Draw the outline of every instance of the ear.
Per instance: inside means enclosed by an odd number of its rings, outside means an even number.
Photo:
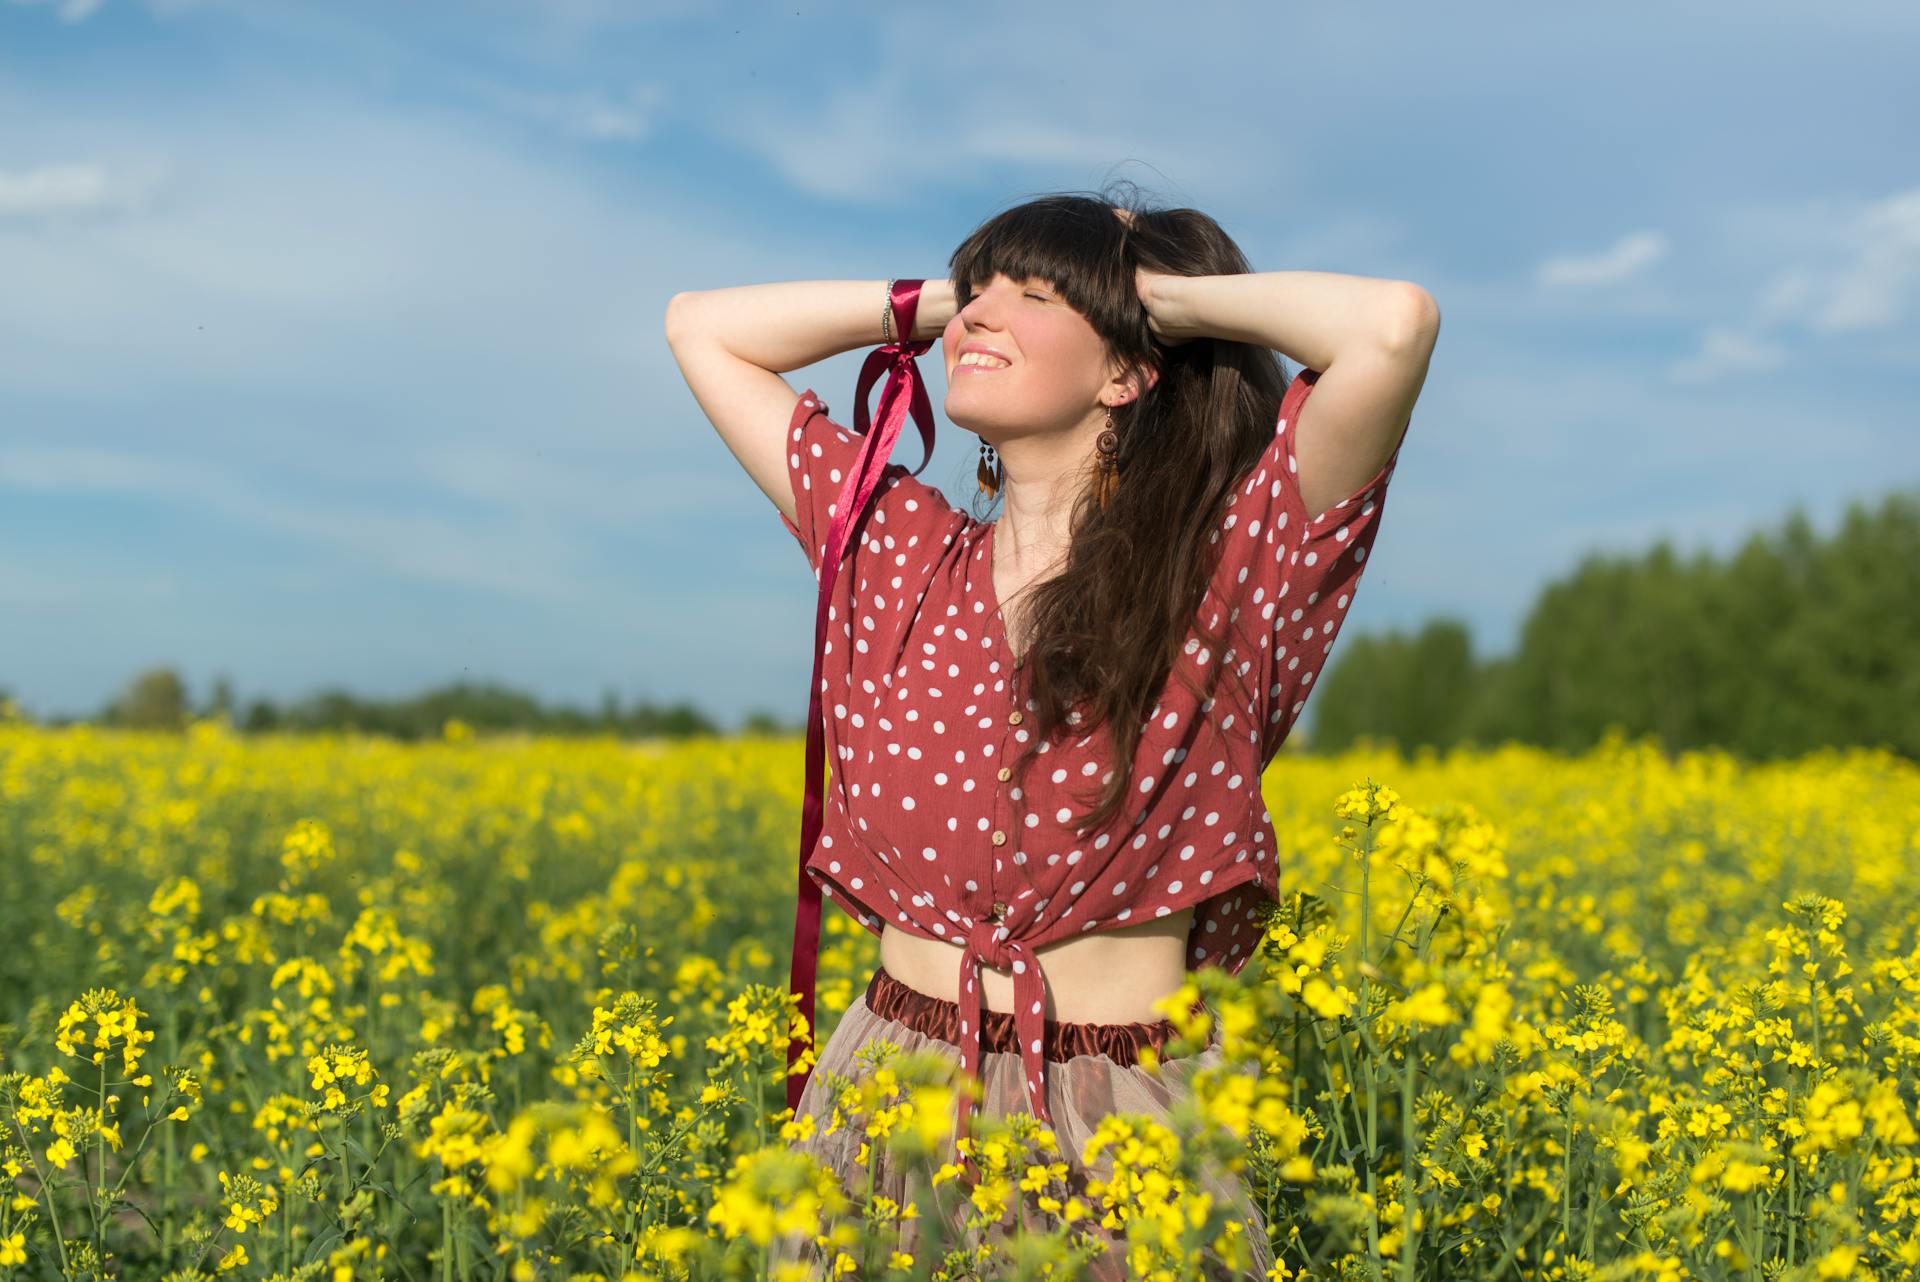
[[[1143,374],[1137,370],[1130,374],[1118,367],[1116,362],[1108,365],[1113,380],[1119,381],[1126,391],[1126,402],[1133,402],[1144,396],[1145,392],[1156,385],[1160,374],[1159,368],[1149,365],[1144,368],[1145,388],[1140,387],[1139,381]]]

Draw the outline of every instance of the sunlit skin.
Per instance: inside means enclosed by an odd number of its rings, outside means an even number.
[[[1153,1022],[1163,1018],[1152,1003],[1179,989],[1186,967],[1185,952],[1194,909],[1188,908],[1139,926],[1092,933],[1034,950],[1048,989],[1047,1018],[1076,1022]],[[881,958],[885,970],[917,990],[948,1001],[958,1001],[959,943],[915,936],[889,924],[882,929]],[[982,964],[981,973],[989,1010],[1013,1011],[1013,975]]]

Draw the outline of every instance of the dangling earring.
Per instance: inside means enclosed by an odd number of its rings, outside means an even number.
[[[1106,426],[1097,439],[1097,466],[1094,484],[1094,493],[1100,509],[1105,511],[1118,484],[1118,437],[1112,425],[1112,408],[1108,407],[1106,413]]]
[[[996,497],[1001,487],[1003,477],[997,454],[989,444],[982,440],[980,446],[981,455],[977,470],[979,489],[988,496],[989,501]]]

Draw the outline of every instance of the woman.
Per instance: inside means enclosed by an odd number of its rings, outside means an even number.
[[[1142,1068],[1138,1052],[1172,1039],[1162,1006],[1192,967],[1243,967],[1281,884],[1259,781],[1323,668],[1361,572],[1439,326],[1434,300],[1410,282],[1305,272],[1256,273],[1209,216],[1064,193],[1021,204],[982,223],[918,292],[880,281],[790,281],[675,296],[666,335],[696,399],[823,577],[832,575],[816,675],[833,778],[802,878],[803,919],[809,883],[880,937],[881,968],[840,1019],[798,1097],[796,1113],[818,1121],[807,1147],[862,1190],[855,1135],[822,1135],[835,1104],[825,1078],[861,1076],[854,1052],[876,1040],[945,1053],[982,1086],[985,1113],[1027,1110],[1051,1125],[1077,1178],[1082,1147],[1108,1112],[1160,1113],[1219,1047]],[[865,445],[810,389],[796,395],[779,373],[879,341],[922,344],[941,339],[947,419],[981,438],[980,490],[1005,502],[992,522],[961,511],[902,465],[886,464],[832,564],[826,554]],[[795,963],[809,1013],[815,931],[796,929]],[[915,1191],[879,1154],[881,1191],[899,1200]],[[1257,1270],[1270,1260],[1262,1221],[1247,1207]],[[1093,1275],[1126,1276],[1117,1251]],[[1276,352],[1308,367],[1289,381]]]

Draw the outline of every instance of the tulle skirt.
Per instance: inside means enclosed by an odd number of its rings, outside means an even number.
[[[825,1079],[830,1074],[857,1080],[872,1072],[854,1053],[878,1039],[906,1051],[933,1050],[958,1063],[959,1005],[918,992],[881,968],[848,1008],[823,1047],[795,1112],[815,1118],[814,1135],[791,1146],[812,1154],[839,1176],[852,1199],[864,1199],[869,1189],[902,1205],[912,1199],[922,1219],[903,1222],[898,1249],[913,1254],[924,1233],[920,1225],[934,1210],[928,1183],[935,1163],[918,1162],[909,1170],[875,1143],[870,1158],[875,1170],[855,1161],[864,1138],[856,1125],[826,1133],[836,1105]],[[1195,1072],[1221,1064],[1218,1036],[1200,1052],[1163,1059],[1155,1072],[1138,1064],[1138,1052],[1148,1045],[1158,1050],[1176,1036],[1170,1020],[1105,1025],[1046,1020],[1043,1040],[1048,1108],[1072,1192],[1088,1202],[1087,1179],[1111,1177],[1111,1153],[1103,1153],[1089,1169],[1081,1155],[1103,1118],[1115,1113],[1143,1114],[1163,1123]],[[988,1011],[981,1029],[984,1102],[974,1109],[975,1118],[1030,1112],[1012,1013]],[[1201,1184],[1220,1202],[1230,1202],[1244,1230],[1250,1264],[1238,1273],[1210,1260],[1206,1278],[1263,1278],[1273,1262],[1264,1217],[1244,1179],[1233,1171],[1204,1170]],[[1122,1230],[1100,1230],[1095,1222],[1091,1230],[1111,1248],[1093,1260],[1080,1276],[1101,1282],[1129,1278]],[[775,1262],[803,1261],[825,1277],[823,1260],[811,1244],[794,1235],[774,1245]],[[962,1202],[945,1232],[949,1249],[972,1241],[963,1226],[968,1207]],[[1029,1225],[1044,1232],[1058,1225],[1057,1218],[1030,1209]],[[1012,1225],[985,1238],[1004,1243]]]

